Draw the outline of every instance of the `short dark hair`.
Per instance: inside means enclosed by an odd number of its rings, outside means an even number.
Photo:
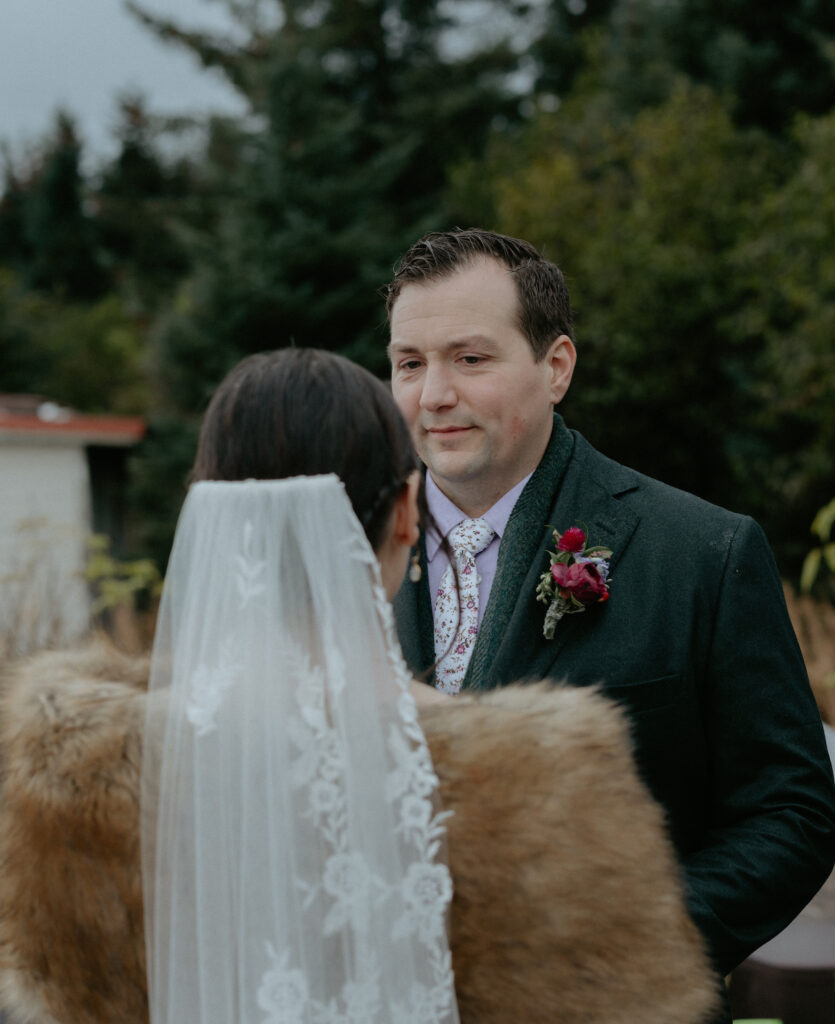
[[[537,361],[543,358],[553,340],[563,334],[574,340],[570,298],[564,277],[558,266],[545,259],[533,245],[526,241],[479,228],[428,233],[408,249],[395,269],[395,276],[385,290],[387,314],[390,320],[393,307],[403,287],[409,284],[433,281],[446,277],[482,258],[494,259],[506,266],[514,278],[519,301],[519,327],[529,342]]]
[[[377,550],[395,502],[418,463],[408,428],[387,387],[365,369],[336,354],[313,349],[289,348],[247,357],[228,373],[212,398],[202,423],[191,480],[279,479],[298,475],[338,474],[373,549]]]

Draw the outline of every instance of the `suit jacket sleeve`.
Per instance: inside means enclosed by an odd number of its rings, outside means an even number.
[[[820,719],[810,692],[802,659],[786,610],[776,566],[761,529],[748,518],[741,519],[728,549],[717,602],[704,681],[703,710],[712,776],[711,820],[700,844],[686,856],[684,865],[692,915],[708,940],[719,969],[726,973],[764,941],[783,928],[814,893],[830,871],[835,854],[832,772],[825,750]]]

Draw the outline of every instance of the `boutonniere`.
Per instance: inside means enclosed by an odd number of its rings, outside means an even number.
[[[599,546],[586,546],[586,532],[578,527],[571,527],[561,534],[557,529],[552,530],[557,551],[549,551],[551,562],[550,569],[542,574],[536,592],[536,599],[548,606],[543,627],[543,633],[546,639],[553,639],[557,623],[565,615],[584,611],[589,605],[609,600],[609,564],[613,553],[610,549]]]

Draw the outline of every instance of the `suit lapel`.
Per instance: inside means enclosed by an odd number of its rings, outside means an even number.
[[[578,629],[588,628],[587,616],[605,616],[606,606],[594,606],[581,614],[565,616],[559,623],[553,641],[546,640],[541,632],[546,608],[534,599],[539,577],[551,564],[547,552],[553,547],[552,530],[578,525],[586,529],[591,543],[604,545],[613,549],[612,572],[616,577],[616,565],[637,525],[638,519],[618,498],[637,486],[637,475],[598,454],[582,437],[569,433],[558,416],[548,452],[514,508],[502,541],[493,588],[464,684],[468,688],[489,689],[519,678],[541,678],[551,674],[556,658]]]
[[[496,659],[502,646],[506,645],[508,630],[528,578],[538,562],[538,552],[544,549],[551,532],[547,529],[548,515],[572,453],[573,439],[560,417],[555,414],[552,436],[543,458],[514,506],[502,538],[493,586],[462,688],[489,688],[497,684],[499,677]]]
[[[613,553],[610,565],[612,599],[617,600],[617,566],[638,524],[638,518],[619,497],[637,487],[637,475],[606,458],[607,472],[601,474],[595,462],[604,459],[582,438],[578,436],[575,451],[575,460],[567,474],[553,511],[553,520],[561,531],[576,524],[586,530],[589,543],[610,548]],[[534,656],[527,660],[527,674],[532,678],[541,678],[553,674],[553,667],[561,651],[579,632],[605,626],[607,604],[591,606],[582,612],[566,616],[559,622],[553,641],[546,640],[542,634],[545,606],[539,603],[540,614],[536,619],[538,635]],[[550,537],[543,549],[539,573],[550,564],[546,551],[553,546]]]

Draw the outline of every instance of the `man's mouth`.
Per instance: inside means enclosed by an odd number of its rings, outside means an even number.
[[[427,433],[437,436],[453,436],[457,434],[461,434],[472,429],[472,426],[446,426],[442,427],[431,427],[425,428]]]

